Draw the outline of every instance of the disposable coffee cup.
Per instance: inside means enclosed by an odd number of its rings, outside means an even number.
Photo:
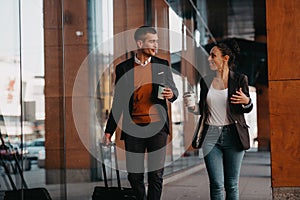
[[[158,99],[162,99],[163,101],[164,98],[162,94],[163,90],[164,92],[165,86],[161,85],[159,85],[158,88],[158,93],[157,97]]]
[[[195,96],[194,92],[188,91],[190,92],[185,92],[183,96],[184,100],[185,103],[187,107],[194,107],[195,105]]]

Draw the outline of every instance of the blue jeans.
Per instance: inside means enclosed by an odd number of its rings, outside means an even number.
[[[241,143],[240,143],[236,129],[234,125],[220,126],[210,126],[206,125],[204,130],[208,132],[207,133],[203,146],[203,151],[205,163],[207,170],[209,178],[210,186],[210,196],[212,200],[224,200],[224,189],[225,187],[226,200],[239,200],[239,178],[241,166],[245,151],[241,147]]]

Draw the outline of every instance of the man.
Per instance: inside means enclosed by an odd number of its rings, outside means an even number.
[[[162,190],[163,175],[165,158],[165,148],[169,131],[169,124],[168,109],[166,99],[170,102],[175,101],[178,95],[178,91],[174,83],[168,61],[155,57],[158,46],[158,35],[154,28],[146,26],[142,26],[137,29],[134,36],[137,46],[137,51],[134,57],[127,60],[116,66],[116,71],[115,90],[112,108],[106,125],[105,134],[106,143],[109,143],[122,115],[121,139],[125,141],[126,159],[126,165],[128,173],[128,179],[133,189],[136,191],[138,199],[143,200],[159,200],[161,196]],[[144,182],[144,171],[145,173],[144,158],[147,151],[148,191],[147,195]],[[159,91],[162,85],[164,88],[161,92]]]

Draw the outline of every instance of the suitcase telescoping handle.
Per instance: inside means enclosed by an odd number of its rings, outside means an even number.
[[[105,186],[108,190],[108,184],[106,171],[106,167],[104,163],[104,159],[103,148],[105,146],[110,148],[113,147],[114,149],[115,164],[115,168],[117,179],[118,188],[121,189],[120,174],[119,175],[118,163],[116,147],[116,144],[114,143],[107,144],[101,143],[100,144],[101,159],[102,165],[103,174],[104,178]]]

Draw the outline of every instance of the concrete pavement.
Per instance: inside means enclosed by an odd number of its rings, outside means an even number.
[[[172,173],[167,173],[164,179],[164,183],[162,200],[209,200],[209,185],[207,173],[203,161],[199,160],[195,157],[190,157],[181,162],[197,162],[198,164],[192,167]],[[271,180],[270,157],[270,152],[261,152],[251,151],[246,153],[242,165],[240,181],[240,200],[272,200],[271,189]],[[64,190],[64,185],[48,185],[40,184],[39,187],[46,187],[50,193],[53,200],[57,200],[62,199],[63,196],[67,196],[67,199],[74,200],[91,200],[92,191],[95,186],[104,185],[102,180],[101,182],[77,183],[68,183],[65,188],[68,194],[63,194]],[[129,187],[129,184],[123,173],[122,184],[123,187]],[[0,200],[3,199],[3,193],[0,192]],[[30,184],[30,187],[38,187],[35,185]],[[180,168],[180,162],[178,162],[178,168]],[[172,166],[176,165],[176,163]]]

